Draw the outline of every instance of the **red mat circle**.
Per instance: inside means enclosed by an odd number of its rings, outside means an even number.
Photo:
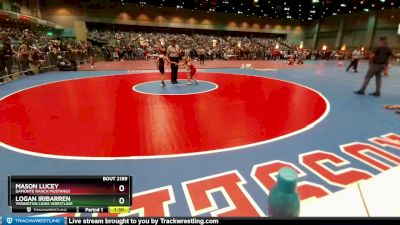
[[[134,85],[159,79],[158,73],[85,78],[58,82],[42,85],[24,90],[3,98],[0,102],[0,144],[10,149],[33,155],[60,158],[81,158],[102,159],[136,157],[163,157],[203,153],[218,150],[228,150],[246,147],[287,137],[305,131],[323,119],[329,111],[329,104],[323,96],[313,90],[297,84],[263,77],[214,73],[199,73],[196,78],[217,83],[219,88],[211,92],[189,95],[172,95],[162,96],[141,94],[131,90]]]

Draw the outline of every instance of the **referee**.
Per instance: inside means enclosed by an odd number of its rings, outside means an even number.
[[[178,45],[176,43],[176,39],[174,39],[171,41],[171,45],[167,48],[167,55],[171,63],[171,82],[172,84],[176,84],[179,82],[177,81],[178,75],[178,65],[180,57],[180,49]],[[172,63],[175,62],[176,64]]]
[[[369,68],[365,76],[363,85],[362,86],[359,90],[354,92],[356,94],[360,95],[364,95],[366,89],[368,85],[371,78],[375,76],[376,82],[376,91],[372,93],[369,94],[378,98],[381,94],[382,77],[382,73],[388,65],[389,64],[389,60],[392,55],[392,51],[391,50],[388,46],[386,37],[381,37],[380,40],[380,45],[374,50],[373,55],[370,60]]]

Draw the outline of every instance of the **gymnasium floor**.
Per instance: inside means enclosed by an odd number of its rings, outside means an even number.
[[[240,69],[241,63],[220,66],[233,68],[199,69],[196,76],[200,81],[198,85],[187,86],[185,79],[177,86],[158,87],[159,74],[144,66],[135,67],[134,62],[129,62],[130,68],[115,63],[111,68],[127,70],[102,71],[52,72],[23,78],[0,86],[0,210],[4,217],[11,214],[7,205],[7,175],[129,175],[133,177],[133,205],[129,215],[156,216],[267,216],[267,195],[274,183],[275,172],[282,166],[291,166],[299,172],[299,192],[303,200],[313,197],[321,197],[342,189],[355,182],[372,177],[400,164],[400,115],[382,108],[384,104],[400,104],[400,66],[393,66],[390,71],[391,77],[383,79],[382,97],[360,96],[351,93],[360,87],[367,68],[367,63],[361,63],[359,73],[344,72],[345,68],[334,61],[318,61],[289,67],[282,62],[268,62],[256,65],[256,69]],[[367,92],[372,92],[376,84],[372,79]],[[186,75],[180,71],[179,78],[184,79]],[[94,214],[90,216],[108,216],[104,214]]]

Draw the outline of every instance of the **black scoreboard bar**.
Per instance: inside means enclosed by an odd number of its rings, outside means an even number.
[[[12,212],[78,212],[95,213],[119,211],[128,211],[132,201],[132,180],[131,176],[113,176],[107,175],[105,176],[8,176],[8,182],[9,186],[8,205],[12,208]]]

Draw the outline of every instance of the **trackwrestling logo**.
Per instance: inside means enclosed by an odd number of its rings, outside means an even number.
[[[34,218],[30,217],[7,217],[7,218],[3,218],[3,223],[5,219],[6,224],[13,225],[27,225],[44,224],[63,225],[64,225],[65,219],[63,218],[57,217],[59,218],[44,218],[38,217]]]

